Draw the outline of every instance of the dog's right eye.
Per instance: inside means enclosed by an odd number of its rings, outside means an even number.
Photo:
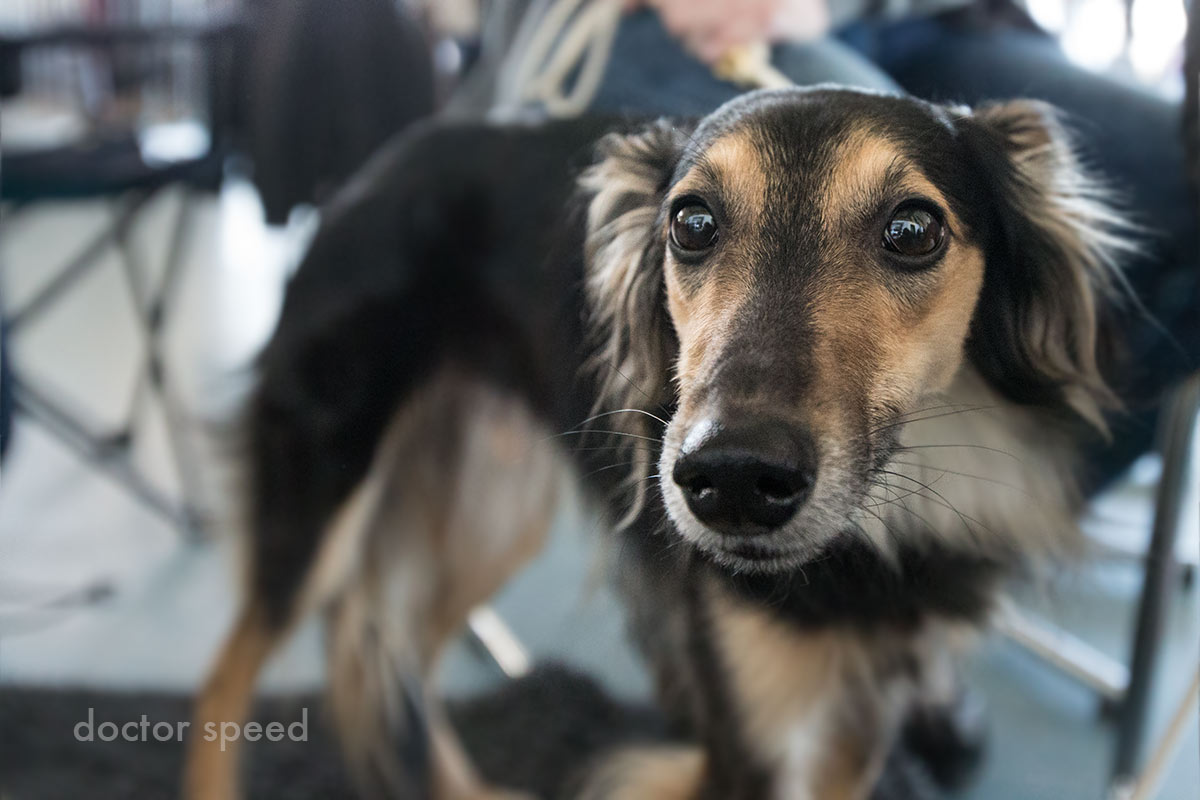
[[[693,252],[705,250],[716,242],[718,235],[718,228],[712,212],[706,207],[698,203],[690,203],[678,209],[673,216],[670,233],[673,244],[682,250]]]
[[[920,258],[932,255],[942,244],[945,238],[945,227],[933,209],[920,202],[910,202],[901,205],[893,214],[883,232],[882,244],[887,249],[902,256],[910,258]]]

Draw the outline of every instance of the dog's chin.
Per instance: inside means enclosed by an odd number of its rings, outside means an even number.
[[[749,542],[736,542],[722,543],[718,542],[706,545],[696,544],[705,559],[719,568],[735,574],[781,575],[799,570],[816,556],[816,552],[811,548],[806,547],[790,550],[760,549]]]

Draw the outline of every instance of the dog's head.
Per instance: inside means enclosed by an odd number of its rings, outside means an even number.
[[[1053,112],[1042,104],[1020,101],[969,111],[904,98],[833,89],[758,92],[740,97],[686,131],[661,122],[637,134],[609,137],[583,185],[590,192],[587,290],[598,335],[606,406],[671,412],[658,463],[663,501],[678,532],[723,563],[742,569],[785,570],[813,558],[856,517],[878,470],[888,463],[905,423],[970,366],[1006,401],[1078,416],[1096,425],[1113,399],[1096,364],[1097,304],[1113,282],[1114,217],[1082,174]]]

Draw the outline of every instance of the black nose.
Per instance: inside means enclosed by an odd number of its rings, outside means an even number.
[[[688,435],[673,470],[673,480],[682,490],[689,508],[702,523],[722,533],[741,536],[765,533],[787,523],[809,496],[816,477],[816,453],[809,436],[794,426],[772,420],[746,421],[732,427],[704,426],[708,433],[697,437]]]

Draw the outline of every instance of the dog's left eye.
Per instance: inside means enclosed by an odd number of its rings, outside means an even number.
[[[944,239],[945,229],[939,217],[931,210],[922,204],[909,203],[899,207],[885,227],[882,242],[886,249],[904,256],[915,257],[930,255],[940,247]]]
[[[682,250],[695,252],[710,248],[717,240],[718,228],[712,212],[706,207],[697,203],[682,206],[673,216],[670,233],[673,243]]]

